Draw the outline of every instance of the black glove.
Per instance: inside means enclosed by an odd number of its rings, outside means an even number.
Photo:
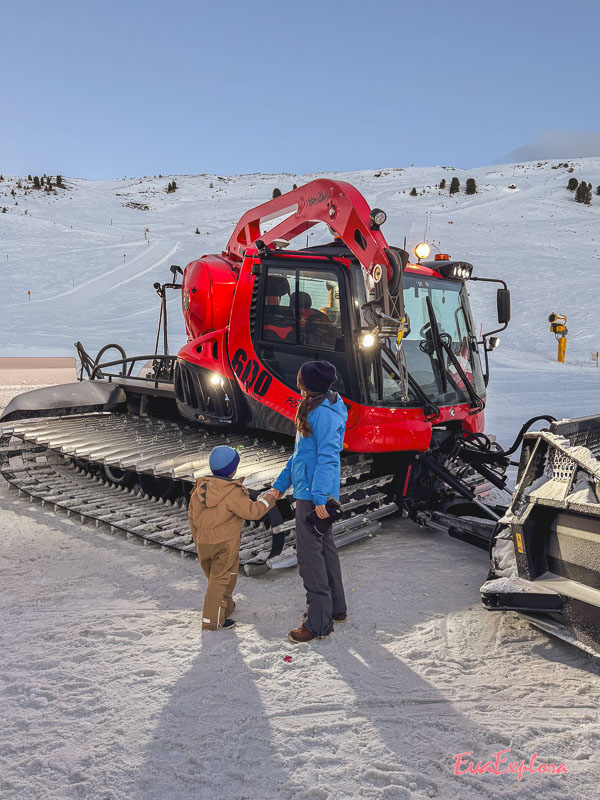
[[[317,515],[316,510],[311,511],[307,516],[307,522],[312,525],[315,533],[320,537],[327,533],[332,524],[341,518],[343,514],[342,507],[338,500],[331,498],[326,502],[325,507],[330,517],[322,519]]]

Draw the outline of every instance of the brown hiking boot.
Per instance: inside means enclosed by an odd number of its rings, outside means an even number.
[[[303,643],[311,641],[316,638],[323,639],[327,636],[320,636],[316,637],[303,623],[300,627],[289,632],[288,637],[289,641],[295,644]]]

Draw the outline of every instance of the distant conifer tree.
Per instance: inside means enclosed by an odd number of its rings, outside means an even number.
[[[452,178],[449,190],[449,192],[451,195],[460,191],[460,183],[458,177],[456,177],[456,176]]]
[[[4,177],[1,173],[0,176],[0,181],[4,181]]]
[[[296,186],[298,185],[294,183],[292,189],[295,190],[299,187]]]
[[[195,234],[200,234],[199,228],[197,227],[195,231]]]
[[[16,194],[14,189],[12,189],[11,192],[11,196],[14,197],[16,196]]]
[[[471,178],[469,178],[466,182],[466,194],[469,195],[473,194],[477,192],[477,187],[475,179]]]
[[[209,188],[214,189],[214,183],[211,182],[209,185]]]
[[[409,195],[412,196],[417,196],[417,192],[415,187],[413,187],[410,192]]]
[[[2,213],[7,213],[7,207],[3,207],[2,209]]]
[[[276,187],[273,191],[272,194],[272,198],[274,199],[282,195],[282,193],[280,189]]]
[[[446,187],[446,178],[442,179],[439,185],[440,190],[441,189],[445,189]]]
[[[579,183],[577,179],[573,177],[574,178],[570,178],[568,183],[567,188],[570,191],[576,191],[578,187],[578,183]]]
[[[600,186],[599,184],[596,188],[595,194],[600,196]]]
[[[38,176],[34,176],[33,181],[34,187],[38,189],[40,188],[40,180]]]
[[[60,187],[64,186],[63,185],[62,175],[58,174],[56,177],[56,186]]]
[[[27,177],[28,182],[29,181],[32,181],[32,177],[30,173]]]
[[[45,179],[43,175],[42,178],[41,177],[40,182],[41,186],[44,186],[45,182]]]
[[[575,201],[583,204],[590,205],[592,200],[591,184],[586,183],[585,181],[581,181],[576,191],[575,196]]]
[[[177,189],[178,188],[175,180],[173,180],[172,183],[172,191],[176,191]]]

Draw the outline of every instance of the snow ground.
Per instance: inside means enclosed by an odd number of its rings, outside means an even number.
[[[400,519],[386,521],[382,535],[340,551],[351,616],[328,640],[296,648],[284,639],[303,611],[303,591],[295,569],[257,578],[239,577],[237,627],[232,633],[200,633],[204,578],[197,562],[149,548],[23,502],[4,487],[0,489],[2,573],[2,727],[0,731],[0,796],[5,800],[193,800],[332,800],[356,798],[544,798],[552,800],[595,797],[598,778],[600,667],[589,655],[540,633],[514,615],[491,614],[478,605],[478,589],[487,571],[486,553],[440,534],[425,533]],[[543,762],[567,762],[568,775],[525,775],[520,784],[515,775],[453,776],[453,754],[469,751],[484,762],[507,747],[513,760],[529,759],[535,751]]]
[[[238,582],[239,626],[230,634],[199,633],[204,581],[198,564],[125,540],[24,502],[2,486],[0,490],[1,654],[0,798],[10,800],[205,800],[345,800],[349,798],[587,798],[597,795],[599,665],[589,656],[539,632],[514,615],[492,615],[479,605],[479,588],[488,570],[486,553],[438,534],[426,533],[399,519],[385,521],[383,535],[341,550],[351,617],[329,640],[294,650],[284,639],[303,611],[303,592],[296,569]],[[589,353],[600,349],[597,321],[600,197],[588,209],[576,204],[564,187],[571,174],[549,162],[481,168],[467,172],[440,167],[356,173],[339,177],[358,185],[371,204],[387,210],[386,238],[396,244],[421,240],[426,227],[444,251],[474,262],[476,275],[505,278],[513,294],[513,320],[492,358],[486,427],[508,445],[526,418],[545,411],[559,417],[597,413],[600,371],[589,365]],[[0,262],[5,272],[0,307],[0,355],[73,355],[72,342],[79,338],[93,354],[109,340],[123,343],[130,354],[152,351],[159,304],[151,283],[168,278],[168,267],[223,248],[238,218],[249,207],[313,176],[255,175],[220,179],[216,176],[179,176],[176,194],[162,191],[172,177],[103,182],[69,181],[69,189],[55,197],[43,193],[8,195],[17,178],[0,183]],[[567,762],[567,776],[454,776],[452,755],[470,750],[477,762],[508,746],[519,761],[538,751],[541,761]],[[568,314],[568,364],[555,363],[556,344],[546,322],[550,310]],[[472,283],[474,313],[485,329],[494,327],[495,290]],[[481,191],[474,197],[439,195],[434,184],[453,175],[476,178]],[[600,184],[600,158],[573,162],[576,177]],[[184,342],[177,296],[170,300],[171,349]],[[149,203],[149,212],[123,207],[129,201]],[[3,387],[0,406],[13,390]],[[412,185],[425,194],[409,198]]]

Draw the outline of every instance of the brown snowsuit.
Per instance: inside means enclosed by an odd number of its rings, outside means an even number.
[[[223,622],[233,612],[235,605],[231,597],[238,577],[240,539],[243,520],[257,520],[263,517],[275,502],[272,494],[253,502],[240,481],[211,476],[198,479],[191,495],[189,507],[189,522],[201,566],[208,580],[203,610],[202,629],[214,630],[222,626]]]

